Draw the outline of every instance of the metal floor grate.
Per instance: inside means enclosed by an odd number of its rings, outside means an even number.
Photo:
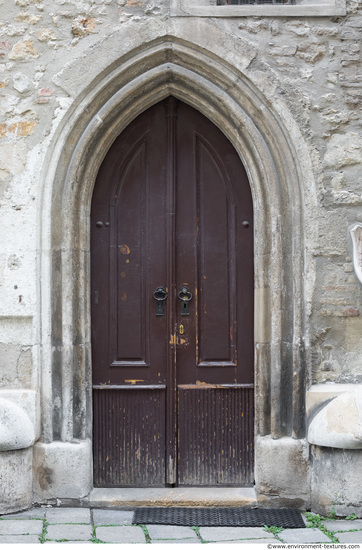
[[[282,509],[256,509],[234,508],[176,508],[159,507],[157,508],[140,508],[134,511],[133,524],[158,524],[192,526],[229,526],[254,527],[273,526],[287,528],[304,528],[305,526],[302,516],[298,510]]]

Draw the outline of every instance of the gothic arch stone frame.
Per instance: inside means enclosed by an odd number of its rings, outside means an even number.
[[[213,53],[173,36],[165,36],[153,40],[124,55],[106,69],[79,94],[56,130],[48,154],[40,212],[40,272],[42,281],[40,307],[42,354],[41,365],[42,440],[45,445],[54,441],[70,442],[92,438],[90,312],[89,219],[93,185],[102,160],[117,135],[141,112],[169,95],[173,95],[200,111],[225,133],[239,154],[247,171],[253,194],[255,217],[255,328],[256,436],[304,439],[304,405],[306,365],[304,348],[305,326],[303,274],[304,270],[304,232],[303,175],[290,133],[269,101],[243,73]]]

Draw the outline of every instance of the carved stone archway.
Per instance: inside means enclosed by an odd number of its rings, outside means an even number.
[[[41,272],[43,283],[41,307],[43,363],[42,380],[42,442],[43,450],[55,441],[70,444],[90,440],[92,431],[89,278],[89,214],[93,187],[100,164],[115,138],[138,114],[170,94],[194,107],[211,120],[229,139],[239,154],[247,171],[253,194],[255,217],[255,304],[256,434],[261,437],[302,439],[304,435],[304,385],[305,367],[304,352],[303,227],[302,178],[297,155],[287,130],[269,102],[242,72],[209,52],[173,37],[166,36],[144,45],[106,68],[96,81],[89,84],[71,106],[55,134],[49,151],[41,210]]]

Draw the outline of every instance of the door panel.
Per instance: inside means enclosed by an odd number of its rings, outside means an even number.
[[[129,126],[113,145],[100,169],[93,195],[91,240],[92,258],[92,352],[94,383],[106,385],[137,383],[166,384],[166,367],[163,359],[167,351],[167,343],[164,337],[166,329],[166,318],[159,318],[157,323],[153,322],[155,308],[153,293],[157,285],[166,284],[166,227],[165,216],[157,214],[165,211],[165,195],[166,175],[163,166],[165,155],[166,138],[164,124],[160,124],[153,108]]]
[[[196,142],[197,166],[198,211],[199,227],[197,248],[198,252],[198,290],[200,314],[199,319],[199,355],[197,359],[199,366],[235,365],[235,348],[232,344],[236,321],[232,298],[235,294],[235,282],[232,267],[235,261],[235,251],[233,245],[235,241],[234,214],[234,206],[228,195],[227,179],[221,172],[215,161],[218,156],[216,151],[212,151],[199,138]]]
[[[126,486],[163,486],[165,478],[165,432],[164,425],[165,391],[164,387],[137,388],[137,385],[126,389],[94,389],[95,433],[100,435],[95,447],[94,464],[94,469],[98,486],[109,487]]]
[[[140,115],[114,143],[100,169],[93,196],[91,220],[92,318],[92,345],[94,408],[94,448],[95,484],[99,486],[157,486],[169,483],[181,485],[250,485],[253,480],[253,246],[252,200],[246,173],[235,151],[228,140],[209,120],[187,105],[170,98]],[[169,294],[163,305],[163,315],[156,315],[157,303],[152,294],[161,285]],[[191,297],[187,305],[178,297]],[[187,287],[187,294],[182,294],[182,287]]]
[[[209,120],[182,103],[178,107],[178,153],[176,229],[177,288],[187,283],[195,298],[189,302],[189,317],[177,316],[177,331],[182,323],[182,332],[177,341],[178,427],[178,485],[249,485],[253,483],[253,252],[252,203],[250,189],[245,171],[231,144]]]
[[[250,440],[250,436],[253,432],[253,388],[246,388],[235,386],[195,386],[179,386],[179,417],[183,420],[179,422],[179,484],[193,486],[241,485],[245,486],[253,484],[253,447]]]
[[[111,282],[111,290],[114,294],[111,299],[113,318],[117,320],[113,325],[110,360],[113,367],[130,367],[149,366],[149,352],[146,338],[148,326],[146,322],[147,313],[146,290],[146,282],[147,242],[145,238],[147,234],[147,222],[145,218],[145,208],[147,173],[146,140],[144,140],[133,153],[126,165],[116,192],[116,198],[113,206],[115,219],[112,224],[117,232],[111,232],[113,238],[111,249],[116,269],[111,269],[111,274],[116,276]],[[129,337],[129,329],[132,325],[132,338]]]
[[[164,337],[167,331],[166,317],[161,317],[154,323],[155,305],[152,292],[160,284],[166,284],[166,228],[164,216],[153,215],[165,211],[165,171],[163,167],[166,141],[165,129],[154,110],[150,110],[126,129],[113,145],[100,169],[94,191],[91,217],[92,333],[94,443],[94,486],[159,486],[165,483],[165,436],[166,370],[167,341]]]

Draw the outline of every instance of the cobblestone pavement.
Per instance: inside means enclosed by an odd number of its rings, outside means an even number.
[[[193,527],[162,525],[132,525],[133,512],[107,509],[71,508],[62,508],[40,507],[20,513],[0,516],[0,543],[105,543],[135,543],[166,544],[177,543],[190,544],[213,543],[252,543],[277,544],[281,542],[293,544],[298,543],[362,543],[362,520],[325,520],[316,515],[307,515],[305,528],[280,530],[272,527],[269,531],[261,527]]]

